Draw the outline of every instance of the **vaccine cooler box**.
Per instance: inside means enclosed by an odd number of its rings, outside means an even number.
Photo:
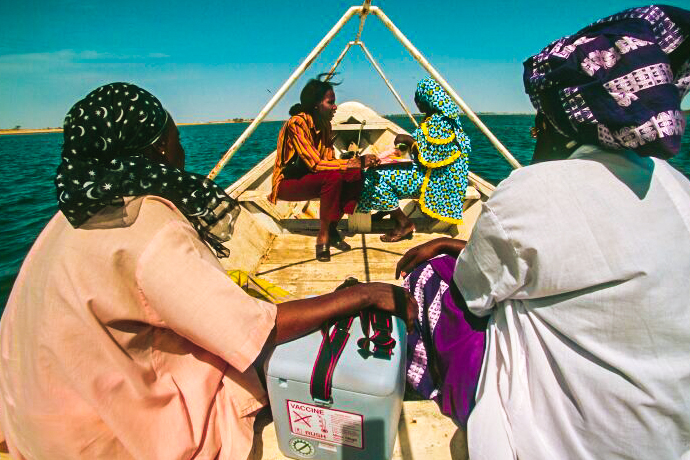
[[[406,334],[404,322],[393,316],[391,336],[395,341],[390,356],[366,352],[358,347],[358,340],[364,337],[360,317],[355,317],[349,329],[350,335],[332,372],[331,401],[314,400],[310,392],[310,384],[315,362],[320,352],[323,336],[321,330],[276,347],[266,364],[267,386],[279,447],[284,455],[295,459],[310,458],[321,460],[386,460],[392,457],[401,409],[405,385]]]

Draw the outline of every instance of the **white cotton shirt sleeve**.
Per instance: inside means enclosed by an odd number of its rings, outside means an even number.
[[[527,268],[525,261],[521,260],[493,211],[489,205],[484,204],[472,237],[458,259],[454,275],[454,280],[461,290],[469,309],[477,316],[484,316],[490,314],[496,303],[508,298],[523,282]]]

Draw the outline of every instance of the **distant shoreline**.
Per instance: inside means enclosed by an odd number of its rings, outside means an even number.
[[[0,129],[0,135],[23,135],[32,134],[55,133],[63,132],[63,128],[21,128],[19,129]],[[177,123],[178,126],[212,125],[217,124],[251,123],[253,119],[236,118],[236,119],[221,121],[200,122],[188,123]]]
[[[0,135],[21,135],[32,134],[55,133],[62,132],[63,128],[22,128],[18,129],[0,129]],[[225,124],[246,123],[250,123],[255,120],[252,118],[235,118],[222,121],[195,122],[185,123],[177,123],[178,126],[191,126],[206,125]],[[517,113],[485,112],[479,112],[478,115],[527,115],[529,114]],[[384,117],[403,117],[408,116],[405,114],[389,114]],[[423,117],[423,114],[412,114],[416,117]],[[283,122],[287,120],[263,120],[266,121],[278,121]]]
[[[25,128],[27,129],[22,128],[18,129],[0,129],[0,136],[5,135],[14,135],[37,134],[63,132],[62,128]],[[225,124],[246,123],[250,123],[255,120],[251,118],[236,118],[231,120],[219,121],[180,123],[176,124],[179,126],[189,126],[206,125]],[[534,116],[534,113],[519,113],[497,112],[477,112],[478,116],[491,115],[520,115],[524,116],[529,115]],[[384,117],[403,117],[408,116],[405,114],[388,114]],[[686,116],[690,116],[690,110],[684,110],[682,111]],[[422,117],[422,114],[412,114],[416,117]],[[263,120],[266,121],[280,121],[284,122],[286,120]]]
[[[255,119],[247,118],[249,119],[239,118],[234,118],[236,119],[221,121],[198,122],[184,123],[177,123],[177,126],[188,126],[201,125],[222,124],[246,123],[251,123]]]
[[[63,132],[62,128],[45,128],[41,129],[0,129],[0,135],[14,135],[35,134],[60,132]]]

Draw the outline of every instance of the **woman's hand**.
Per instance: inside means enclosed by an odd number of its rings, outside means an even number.
[[[417,315],[418,304],[409,293],[401,287],[390,284],[375,283],[358,284],[316,297],[290,301],[277,305],[276,325],[267,341],[268,346],[292,340],[315,330],[328,320],[358,314],[361,310],[372,307],[385,311],[400,317],[405,321],[406,327],[410,330]],[[402,300],[396,308],[395,296]]]
[[[363,163],[364,168],[370,167],[372,166],[376,166],[380,164],[380,160],[376,155],[372,154],[367,154],[362,157],[364,158]]]
[[[359,156],[354,156],[348,160],[347,167],[349,169],[357,169],[361,168],[362,163]]]
[[[398,279],[400,275],[405,276],[412,271],[415,267],[428,260],[440,254],[448,254],[457,257],[462,250],[466,245],[467,241],[445,237],[426,242],[407,251],[400,260],[396,266],[395,278]]]
[[[408,332],[412,330],[414,321],[418,314],[418,306],[416,301],[412,295],[406,290],[398,286],[385,283],[376,282],[372,283],[360,284],[352,289],[358,288],[364,290],[371,306],[399,317],[405,321]],[[402,300],[396,306],[396,291],[398,297]]]
[[[347,167],[355,169],[360,168],[365,168],[373,166],[380,164],[380,159],[376,155],[372,154],[367,154],[362,156],[356,156],[350,159],[347,164]]]

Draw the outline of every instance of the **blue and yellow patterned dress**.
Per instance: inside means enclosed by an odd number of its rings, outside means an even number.
[[[417,86],[416,99],[425,102],[437,112],[427,117],[413,133],[418,153],[411,166],[398,166],[382,168],[369,168],[364,175],[364,187],[359,201],[357,211],[366,212],[373,210],[390,211],[397,209],[400,198],[418,198],[422,210],[430,216],[449,223],[462,223],[462,208],[467,185],[468,167],[468,156],[471,150],[469,137],[464,133],[459,120],[460,110],[443,89],[436,81],[429,77],[422,80]]]

